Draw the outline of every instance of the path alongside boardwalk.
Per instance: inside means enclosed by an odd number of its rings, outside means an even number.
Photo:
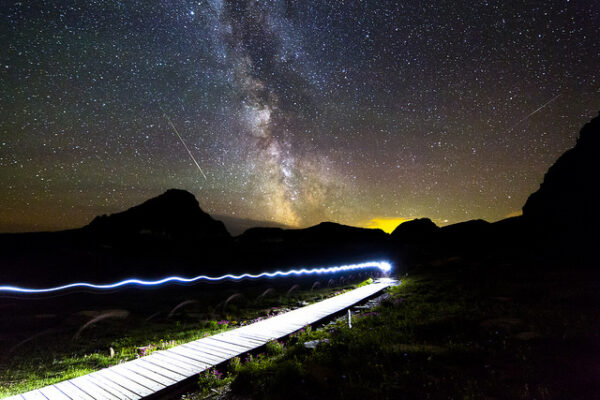
[[[396,281],[383,279],[370,284],[322,301],[255,323],[177,346],[167,350],[156,351],[147,356],[104,369],[80,377],[7,398],[13,400],[93,400],[140,399],[163,392],[203,371],[239,355],[253,350],[272,340],[284,337],[304,327],[345,309],[397,283]]]

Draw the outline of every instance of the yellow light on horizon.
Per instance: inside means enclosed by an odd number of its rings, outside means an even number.
[[[509,218],[521,216],[523,215],[522,210],[518,210],[511,212],[505,216],[505,218]]]
[[[415,218],[373,218],[365,224],[366,228],[376,229],[380,229],[387,233],[392,233],[396,227],[402,223],[403,223],[411,220]]]

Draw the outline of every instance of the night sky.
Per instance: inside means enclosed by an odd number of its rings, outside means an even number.
[[[428,216],[441,225],[476,218],[497,220],[519,212],[528,195],[537,189],[547,168],[575,142],[580,127],[600,110],[600,4],[597,0],[547,1],[351,1],[95,0],[5,1],[0,6],[0,232],[74,228],[88,223],[95,215],[120,211],[174,187],[193,192],[204,210],[212,214],[268,221],[302,227],[329,220],[352,225],[388,227],[404,219]]]

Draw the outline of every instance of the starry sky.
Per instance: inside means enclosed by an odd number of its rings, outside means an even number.
[[[236,0],[83,0],[5,1],[0,8],[0,232],[65,229],[85,225],[96,215],[120,211],[174,187],[192,191],[204,210],[215,216],[235,217],[302,227],[329,220],[352,225],[390,229],[402,220],[427,216],[441,225],[478,218],[494,221],[519,212],[528,195],[537,189],[547,168],[575,142],[580,127],[600,110],[600,5],[597,0],[497,1],[457,0],[446,1]]]

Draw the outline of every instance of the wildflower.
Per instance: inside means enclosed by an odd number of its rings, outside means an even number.
[[[144,357],[144,356],[148,355],[151,351],[155,349],[156,346],[151,345],[153,344],[148,344],[147,346],[139,347],[137,350],[136,358]]]

